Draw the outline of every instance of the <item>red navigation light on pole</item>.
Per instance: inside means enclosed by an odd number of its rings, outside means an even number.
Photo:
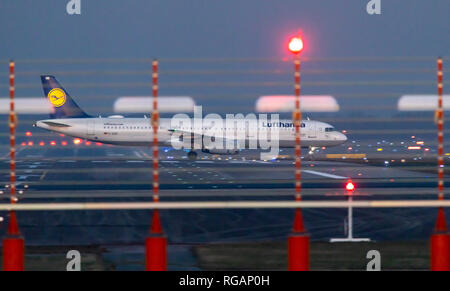
[[[294,54],[294,80],[295,106],[293,110],[293,122],[295,126],[295,198],[297,202],[301,200],[301,191],[302,187],[301,176],[301,136],[300,131],[302,116],[300,108],[300,91],[301,87],[300,76],[300,53],[303,48],[303,40],[299,37],[294,37],[289,41],[288,50]],[[300,208],[297,208],[295,214],[292,234],[288,238],[288,270],[293,271],[305,271],[309,270],[309,236],[306,231],[303,221],[302,214]]]
[[[353,200],[353,194],[356,189],[356,187],[354,183],[353,183],[350,178],[345,185],[345,190],[347,191],[347,195],[346,195],[348,203],[348,216],[346,225],[347,227],[347,237],[345,238],[334,238],[330,239],[330,242],[369,242],[371,238],[354,238],[353,235],[353,204],[352,206]]]
[[[350,195],[355,189],[355,185],[351,182],[353,181],[348,181],[346,184],[345,188],[349,193]]]
[[[291,52],[295,54],[299,54],[303,49],[303,40],[299,37],[293,37],[290,41],[288,47]]]

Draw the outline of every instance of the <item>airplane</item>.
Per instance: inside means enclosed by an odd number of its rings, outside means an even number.
[[[54,77],[50,75],[42,75],[41,80],[45,97],[49,100],[52,107],[49,119],[36,121],[33,126],[69,136],[107,144],[129,146],[151,146],[153,141],[153,131],[150,118],[126,118],[120,115],[114,115],[107,117],[94,117],[87,114],[83,111]],[[309,148],[311,152],[320,147],[328,147],[340,145],[346,142],[347,137],[328,123],[309,120],[301,120],[301,137],[302,147]],[[257,136],[262,130],[270,131],[276,127],[279,131],[279,148],[295,148],[295,127],[291,120],[280,120],[276,122],[258,121],[256,128],[248,129],[244,137],[249,144],[251,136]],[[195,139],[194,135],[204,134],[205,127],[183,126],[172,125],[170,118],[160,118],[158,133],[158,145],[174,147],[172,135],[176,134],[182,138],[175,141],[181,142],[184,134],[185,138]],[[188,158],[194,161],[197,157],[197,150],[207,153],[223,155],[238,154],[241,149],[235,148],[231,149],[206,147],[200,138],[200,143],[193,143],[188,153]],[[247,130],[244,128],[233,128],[237,137],[239,130]],[[249,129],[254,131],[249,135]],[[259,142],[256,147],[260,148]]]

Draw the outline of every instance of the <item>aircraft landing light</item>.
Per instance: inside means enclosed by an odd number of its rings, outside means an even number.
[[[408,150],[420,150],[421,148],[421,146],[408,146]]]

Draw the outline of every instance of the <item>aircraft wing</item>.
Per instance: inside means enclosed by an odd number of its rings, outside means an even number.
[[[194,134],[194,139],[197,138],[198,138],[201,140],[199,141],[203,141],[203,137],[204,138],[210,139],[214,137],[214,136],[206,134],[205,134],[202,132],[190,131],[175,129],[169,129],[168,131],[172,133],[178,133],[181,135],[185,135],[190,138],[192,134],[193,136]],[[222,138],[222,141],[225,142],[230,139],[225,138]],[[233,139],[233,143],[235,140],[237,139]]]

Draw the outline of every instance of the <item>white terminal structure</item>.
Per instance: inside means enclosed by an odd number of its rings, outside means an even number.
[[[255,110],[258,112],[292,112],[295,108],[295,95],[267,95],[265,96],[260,96],[257,100],[255,106]],[[300,105],[300,109],[304,112],[337,112],[341,109],[335,97],[330,95],[302,95],[302,100]]]
[[[147,113],[153,110],[153,96],[123,96],[116,99],[114,104],[113,109],[115,113]],[[192,97],[188,96],[158,96],[158,111],[162,113],[169,112],[178,113],[188,113],[194,111],[195,102]]]

